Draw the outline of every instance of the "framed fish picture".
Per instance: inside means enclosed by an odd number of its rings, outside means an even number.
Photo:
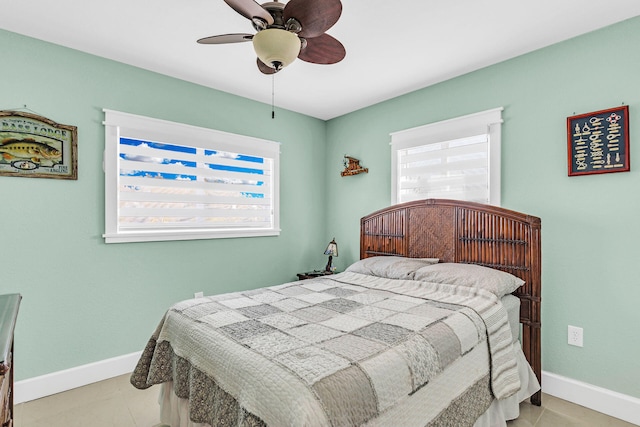
[[[49,119],[33,114],[24,112],[4,110],[0,112],[0,176],[7,176],[77,180],[77,127],[59,124]]]

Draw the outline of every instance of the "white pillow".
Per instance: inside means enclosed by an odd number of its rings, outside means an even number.
[[[367,258],[357,261],[348,267],[345,271],[392,279],[397,279],[412,280],[416,271],[421,268],[438,262],[438,258],[411,258],[396,256],[376,256]]]
[[[416,271],[414,275],[414,280],[436,283],[440,283],[479,288],[487,290],[493,293],[499,298],[505,295],[513,292],[525,283],[523,280],[509,273],[502,271],[478,265],[457,263],[441,263],[423,267]]]

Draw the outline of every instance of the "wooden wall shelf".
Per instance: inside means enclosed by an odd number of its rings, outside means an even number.
[[[363,168],[365,167],[360,166],[358,159],[344,155],[344,161],[345,169],[341,172],[341,176],[346,177],[344,176],[349,176],[356,175],[362,173],[368,173],[368,168]]]

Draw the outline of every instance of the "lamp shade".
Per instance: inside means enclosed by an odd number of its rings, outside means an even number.
[[[324,254],[337,257],[338,255],[338,248],[334,238],[328,245],[326,249],[325,250]]]
[[[285,30],[274,28],[270,28],[258,32],[252,37],[254,49],[258,57],[264,64],[277,70],[285,67],[295,60],[300,52],[301,46],[301,42],[299,38],[296,34]]]

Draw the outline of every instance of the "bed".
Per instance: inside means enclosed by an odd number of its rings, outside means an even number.
[[[184,301],[175,304],[165,314],[147,344],[130,380],[141,390],[160,383],[161,422],[174,427],[231,425],[254,426],[341,426],[346,425],[401,426],[498,426],[518,416],[518,402],[530,397],[533,404],[540,405],[540,329],[541,277],[540,218],[497,207],[451,200],[429,199],[392,206],[361,218],[360,259],[340,274],[264,288]]]

